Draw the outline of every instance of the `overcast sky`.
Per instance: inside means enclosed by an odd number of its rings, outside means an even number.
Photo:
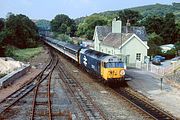
[[[65,14],[69,16],[71,18],[76,18],[89,15],[100,12],[111,10],[119,10],[121,9],[133,7],[146,5],[158,3],[165,4],[172,4],[172,2],[179,2],[179,0],[0,0],[0,19],[1,17],[5,18],[8,12],[11,12],[15,14],[21,14],[19,13],[26,15],[32,19],[46,19],[50,20],[54,18],[56,14]]]

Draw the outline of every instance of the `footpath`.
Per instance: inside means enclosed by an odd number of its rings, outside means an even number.
[[[161,78],[157,75],[153,73],[146,71],[141,70],[139,69],[131,68],[126,71],[127,76],[131,78],[131,80],[127,82],[129,86],[130,86],[139,92],[151,99],[153,103],[159,106],[159,107],[172,114],[179,119],[180,119],[180,89],[173,86],[169,84],[166,80],[162,80],[162,82],[161,83]]]

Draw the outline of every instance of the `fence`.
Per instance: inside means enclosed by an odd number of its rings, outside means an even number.
[[[152,64],[149,63],[149,64],[138,62],[137,62],[134,64],[129,64],[128,67],[134,67],[142,70],[151,72],[161,76],[164,76],[171,73],[176,73],[178,68],[180,68],[180,61],[176,62],[168,66],[160,66]]]
[[[177,62],[172,64],[173,65],[165,66],[158,66],[151,64],[150,67],[150,72],[163,76],[164,76],[171,73],[175,73],[176,71],[180,66],[180,61]]]

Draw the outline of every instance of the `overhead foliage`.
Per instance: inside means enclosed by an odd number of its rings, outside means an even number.
[[[68,16],[63,14],[58,14],[60,15],[56,15],[55,17],[51,22],[51,27],[53,32],[57,32],[61,34],[65,34],[67,35],[74,36],[76,29],[76,25],[74,20],[69,18]]]
[[[161,52],[161,50],[159,46],[162,44],[163,38],[155,33],[156,32],[154,32],[150,34],[148,38],[149,39],[148,42],[148,46],[150,47],[148,51],[148,55],[153,55],[153,56],[157,54],[160,54]]]
[[[175,49],[177,53],[177,56],[180,56],[180,41],[179,41],[175,43]]]
[[[92,39],[94,32],[96,26],[100,26],[107,25],[108,21],[105,17],[100,16],[96,15],[92,15],[92,16],[87,17],[83,22],[79,24],[77,34],[79,36],[85,37],[89,39]]]
[[[165,15],[164,20],[164,24],[162,25],[163,27],[161,34],[163,38],[166,43],[173,43],[177,42],[177,37],[178,33],[177,35],[178,29],[176,29],[175,19],[175,15],[173,13],[169,13]]]
[[[158,34],[160,34],[162,31],[164,22],[164,18],[160,16],[152,16],[145,19],[145,20],[140,23],[146,27],[146,31],[149,33],[153,33],[154,32]]]
[[[8,16],[8,17],[5,21],[3,26],[5,26],[0,32],[0,48],[1,50],[6,47],[5,46],[9,45],[14,46],[18,48],[36,47],[37,45],[37,41],[36,41],[38,38],[38,31],[35,24],[26,16],[21,14],[17,15],[12,14]]]
[[[3,19],[0,19],[0,31],[2,31],[2,29],[3,29],[5,24]]]
[[[180,36],[179,35],[180,30],[178,26],[179,25],[175,23],[175,17],[173,13],[169,13],[164,17],[156,16],[152,16],[145,19],[141,24],[144,25],[147,31],[147,33],[151,34],[151,33],[155,32],[155,33],[163,38],[163,41],[161,41],[161,44],[168,44],[172,43],[170,44],[176,43],[179,39]]]
[[[129,21],[131,24],[131,25],[135,25],[137,22],[137,21],[141,19],[142,17],[139,12],[128,9],[124,9],[126,10],[122,10],[119,12],[119,16],[118,16],[120,20],[121,18],[122,23],[125,25],[127,22],[128,19]]]

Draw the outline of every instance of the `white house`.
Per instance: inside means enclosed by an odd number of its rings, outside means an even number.
[[[160,46],[161,50],[161,52],[166,53],[167,51],[172,49],[176,47],[172,44],[165,44],[167,45],[162,45]]]
[[[126,26],[122,26],[122,22],[119,20],[114,19],[112,22],[112,27],[106,26],[96,26],[93,38],[94,42],[94,49],[98,51],[99,51],[113,55],[119,56],[121,59],[129,65],[138,63],[136,61],[144,63],[144,61],[147,56],[147,51],[149,48],[147,45],[147,35],[145,29],[145,27],[138,27],[130,26],[130,24],[128,22]]]

